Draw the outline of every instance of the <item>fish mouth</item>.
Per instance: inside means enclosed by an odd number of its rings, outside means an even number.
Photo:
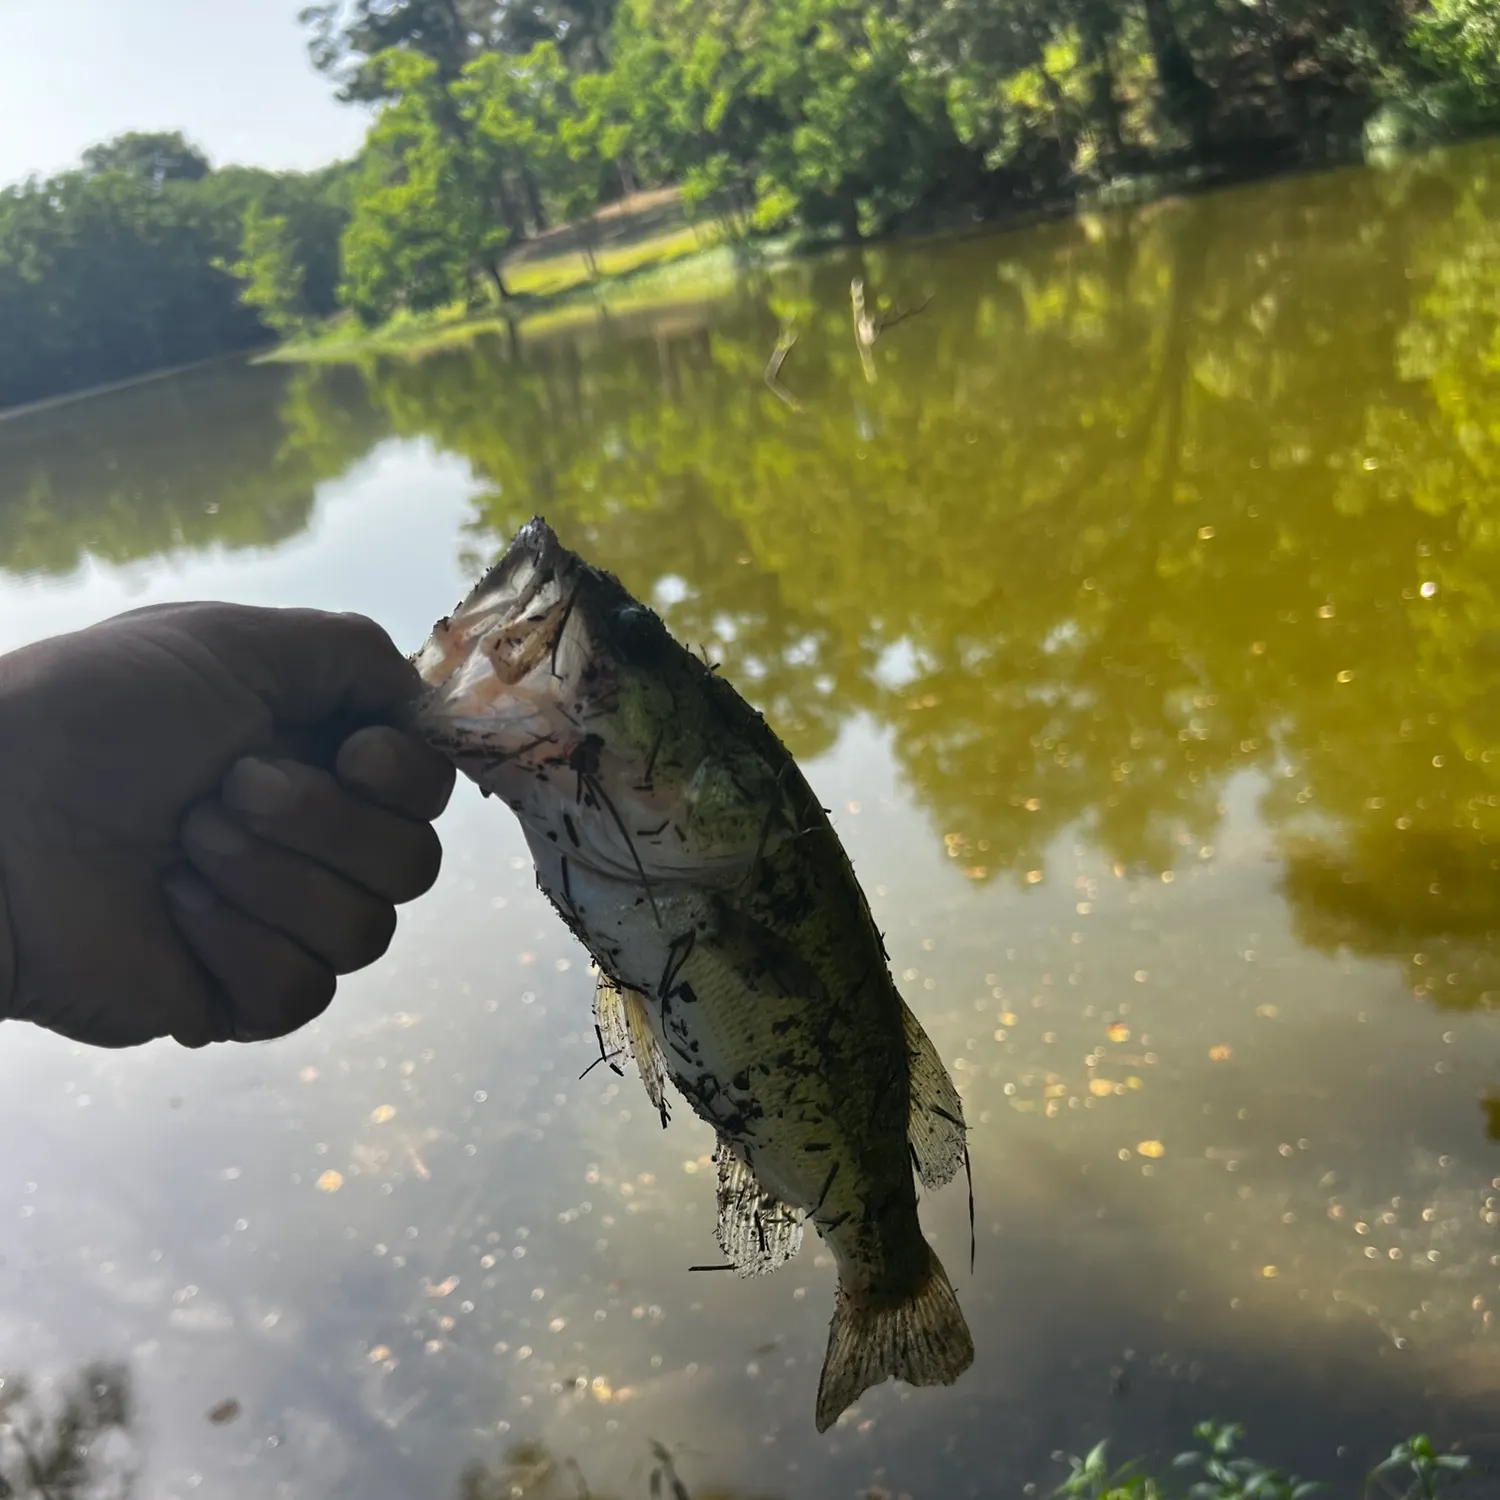
[[[592,570],[575,554],[567,550],[543,519],[536,516],[520,529],[508,547],[451,616],[437,622],[427,643],[412,660],[430,690],[418,720],[451,738],[455,734],[482,742],[486,749],[502,751],[529,743],[558,745],[575,737],[576,723],[567,701],[594,657],[584,611],[575,607]]]
[[[481,650],[493,660],[497,672],[516,680],[528,669],[544,635],[557,629],[559,615],[585,565],[566,549],[543,519],[535,516],[518,531],[508,547],[451,616],[437,622],[427,643],[412,660],[419,673],[430,686],[443,687]]]

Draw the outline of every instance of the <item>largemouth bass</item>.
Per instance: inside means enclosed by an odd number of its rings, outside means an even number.
[[[962,1103],[935,1049],[894,985],[880,934],[829,817],[771,728],[722,677],[673,639],[660,619],[608,575],[566,549],[541,519],[533,519],[414,659],[430,690],[416,715],[421,733],[520,818],[542,890],[597,963],[596,1017],[605,1047],[632,1055],[665,1125],[671,1084],[718,1134],[718,1243],[742,1273],[769,1271],[795,1254],[807,1219],[834,1253],[839,1283],[816,1407],[821,1432],[867,1389],[893,1376],[914,1385],[950,1384],[972,1364],[973,1343],[951,1283],[919,1227],[914,1174],[930,1189],[948,1183],[966,1157]]]

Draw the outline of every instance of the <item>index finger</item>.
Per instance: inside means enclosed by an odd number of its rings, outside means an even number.
[[[380,716],[415,696],[422,686],[418,673],[380,625],[364,615],[303,608],[275,608],[243,605],[194,603],[156,606],[127,615],[182,635],[218,656],[265,704],[276,723],[293,726],[314,724],[335,717],[366,719]]]

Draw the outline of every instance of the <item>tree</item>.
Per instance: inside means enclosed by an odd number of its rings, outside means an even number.
[[[541,42],[524,55],[485,53],[466,69],[464,78],[454,91],[477,162],[477,171],[507,202],[524,201],[538,230],[546,227],[545,193],[567,219],[589,212],[598,204],[600,169],[591,134],[579,115],[564,57],[554,42]]]
[[[1179,33],[1169,0],[1142,0],[1163,110],[1170,121],[1187,133],[1194,147],[1200,151],[1206,146],[1213,92],[1197,71],[1192,58]]]
[[[178,136],[127,136],[90,150],[87,167],[0,191],[0,346],[0,405],[37,399],[251,346],[275,330],[254,309],[299,304],[307,318],[334,312],[338,238],[344,219],[344,168],[306,174],[239,168],[198,172],[204,160]],[[242,235],[251,204],[264,219],[279,219],[285,259],[300,269],[300,290],[294,300],[243,302],[228,264],[243,259]],[[262,259],[273,247],[263,223],[251,259]]]
[[[136,133],[131,132],[86,149],[81,158],[85,173],[92,175],[118,170],[160,188],[167,181],[197,181],[208,175],[211,168],[207,158],[179,132]]]
[[[306,324],[305,269],[297,259],[295,241],[285,216],[266,213],[259,202],[253,202],[245,210],[240,257],[224,268],[242,284],[241,301],[258,310],[262,324],[284,337],[300,330]]]
[[[310,30],[308,49],[314,65],[336,82],[341,99],[370,101],[386,97],[386,80],[376,59],[390,48],[410,52],[433,60],[443,83],[455,82],[466,64],[487,49],[521,56],[542,42],[556,43],[572,69],[599,71],[609,63],[609,32],[615,15],[616,0],[325,0],[301,10],[298,20]]]
[[[757,190],[762,224],[789,218],[813,231],[834,229],[850,240],[889,231],[923,201],[945,195],[964,197],[984,170],[977,153],[959,139],[950,116],[941,79],[911,62],[915,35],[907,22],[851,0],[801,0],[801,4],[769,7],[764,19],[764,41],[747,84],[751,98],[772,100],[788,126],[767,135],[758,152]]]
[[[1464,126],[1481,125],[1500,117],[1500,14],[1488,0],[1437,0],[1414,18],[1409,36],[1409,49],[1423,76],[1426,107],[1452,123]]]
[[[351,217],[341,241],[343,276],[339,292],[340,302],[371,323],[401,308],[428,309],[473,297],[481,277],[487,277],[502,298],[507,295],[499,260],[515,233],[499,200],[504,185],[484,176],[482,156],[473,148],[467,121],[456,131],[459,108],[432,59],[394,49],[376,58],[387,100],[368,138],[364,162],[354,189]]]
[[[343,101],[375,101],[390,98],[397,85],[383,57],[393,50],[429,60],[434,66],[434,77],[444,85],[457,80],[464,66],[489,39],[499,7],[489,0],[346,0],[333,0],[301,10],[298,20],[310,29],[309,52],[315,67],[335,81]]]
[[[254,314],[238,303],[234,281],[216,263],[237,248],[239,222],[201,194],[199,182],[157,182],[112,170],[91,176],[78,172],[0,192],[0,342],[8,356],[0,366],[0,405],[127,377],[252,344],[265,336]]]

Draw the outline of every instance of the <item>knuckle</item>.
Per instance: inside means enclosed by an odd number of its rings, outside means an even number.
[[[383,656],[398,651],[388,632],[373,618],[358,612],[343,612],[331,617],[340,624],[346,633],[346,641],[351,648],[360,652],[377,653]]]

